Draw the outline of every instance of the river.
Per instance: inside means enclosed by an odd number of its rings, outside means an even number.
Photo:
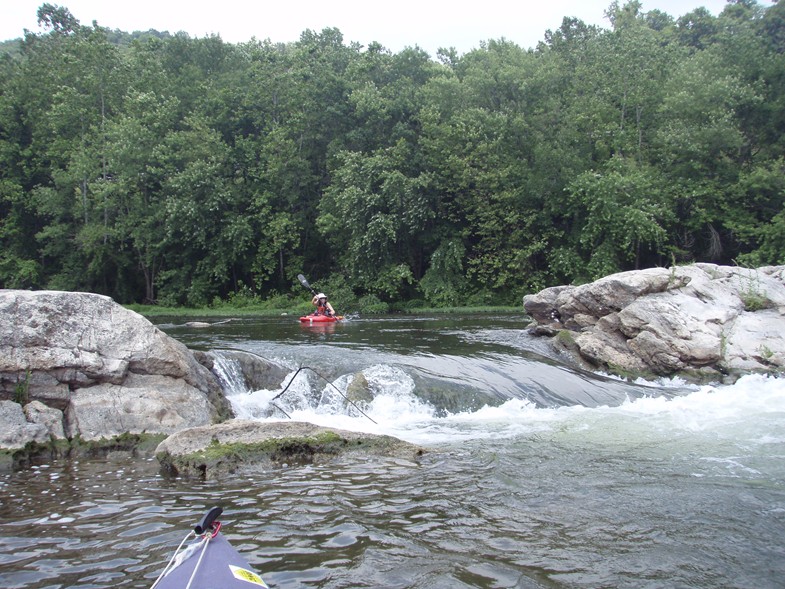
[[[207,482],[164,478],[154,459],[134,459],[120,452],[101,460],[52,461],[0,476],[0,587],[29,589],[149,587],[185,533],[211,505],[223,505],[223,533],[273,587],[510,588],[773,588],[785,585],[785,380],[749,375],[730,386],[688,386],[677,381],[635,384],[569,368],[521,328],[520,315],[452,315],[448,316],[357,317],[325,328],[304,327],[291,317],[243,319],[200,329],[162,320],[159,327],[191,348],[216,351],[231,402],[239,416],[268,420],[299,419],[346,429],[391,434],[429,449],[419,460],[344,457],[327,465],[295,465]],[[269,401],[281,391],[246,391],[237,382],[226,349],[247,351],[287,366],[293,381],[272,409]],[[343,393],[361,372],[373,397],[357,408],[345,402]]]

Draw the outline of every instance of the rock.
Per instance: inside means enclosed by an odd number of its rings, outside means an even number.
[[[58,409],[49,407],[38,401],[33,401],[24,406],[23,411],[28,422],[32,424],[39,424],[44,426],[51,437],[55,439],[65,439],[64,422],[64,417],[63,412]]]
[[[194,394],[193,388],[184,381],[165,376],[130,375],[121,385],[107,383],[77,390],[73,394],[67,411],[68,437],[80,436],[87,440],[109,438],[126,433],[170,434],[181,429],[212,423],[212,409],[206,395]]]
[[[84,439],[106,438],[128,431],[172,433],[180,428],[208,424],[231,416],[231,410],[214,375],[197,361],[187,347],[166,335],[143,317],[115,303],[110,298],[88,293],[0,290],[0,398],[14,399],[21,396],[26,401],[38,401],[49,407],[62,411],[65,416],[64,432],[68,436],[80,436]]]
[[[561,320],[556,309],[556,300],[562,292],[574,290],[573,286],[558,286],[545,289],[536,294],[525,296],[523,301],[525,310],[538,325],[546,325]]]
[[[0,436],[0,447],[7,449],[19,449],[31,442],[46,443],[49,439],[49,433],[46,427],[39,423],[29,423],[20,404],[9,400],[0,400]]]
[[[620,373],[651,373],[657,375],[691,374],[699,378],[725,374],[734,378],[748,372],[778,372],[785,369],[785,266],[760,268],[756,270],[707,264],[695,264],[670,268],[656,268],[615,274],[586,285],[551,288],[524,298],[524,308],[538,324],[531,333],[546,334],[556,326],[575,332],[574,342],[581,359],[598,368]]]
[[[360,453],[408,459],[414,459],[425,453],[422,448],[389,436],[359,433],[323,427],[303,422],[288,422],[266,423],[244,420],[232,420],[220,424],[183,430],[168,437],[156,448],[156,455],[165,470],[177,476],[200,477],[211,479],[232,472],[254,470],[282,464],[305,464],[327,461],[347,452]]]
[[[239,366],[247,391],[268,390],[278,389],[290,370],[252,353],[238,350],[221,350],[220,355],[234,360]],[[210,357],[211,364],[215,362],[216,353],[209,352],[205,354]]]
[[[193,321],[189,322],[187,322],[183,325],[188,327],[199,328],[206,328],[211,326],[211,324],[207,322]]]
[[[600,330],[594,330],[587,333],[583,333],[574,338],[576,352],[580,354],[580,358],[587,360],[591,366],[601,366],[612,372],[642,374],[649,371],[649,367],[643,359],[630,353],[627,341],[619,332],[607,332]]]
[[[358,372],[353,377],[346,390],[346,397],[349,402],[356,403],[371,403],[373,400],[373,394],[370,388],[370,384],[365,376],[362,372]]]
[[[227,319],[211,323],[202,321],[190,321],[183,324],[183,326],[194,328],[205,328],[210,327],[214,325],[218,325],[225,324],[233,320],[231,319]]]

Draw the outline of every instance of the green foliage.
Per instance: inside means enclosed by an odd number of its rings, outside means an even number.
[[[370,156],[355,152],[342,152],[338,154],[332,183],[325,192],[322,204],[323,213],[317,218],[317,226],[337,254],[338,261],[351,279],[366,289],[373,289],[383,296],[393,297],[402,290],[402,285],[412,282],[412,270],[406,264],[414,255],[434,214],[425,194],[427,179],[421,176],[411,176],[406,169],[410,153],[405,141],[399,140],[394,146],[379,151]]]
[[[14,402],[15,402],[21,405],[26,405],[29,401],[29,384],[31,373],[29,369],[25,371],[25,376],[24,380],[16,382],[14,389]]]
[[[468,286],[463,273],[463,262],[465,255],[465,248],[461,241],[453,239],[443,241],[431,257],[429,268],[420,283],[420,287],[429,303],[436,306],[446,306],[455,305],[462,300]]]
[[[370,294],[362,297],[357,301],[356,308],[356,312],[367,314],[380,314],[387,313],[390,309],[390,305],[381,301],[376,295]]]
[[[738,239],[748,246],[748,251],[739,255],[738,259],[741,264],[755,266],[785,264],[785,160],[779,159],[744,171],[740,176],[734,196],[734,202],[728,207],[727,224],[735,233]]]
[[[602,172],[586,172],[574,180],[568,187],[568,210],[574,214],[574,230],[577,234],[580,247],[586,259],[586,278],[593,279],[622,270],[631,261],[639,268],[641,258],[648,254],[660,254],[667,237],[666,226],[670,219],[671,209],[667,193],[652,171],[641,167],[633,161],[616,156],[607,162]]]
[[[503,39],[486,41],[464,55],[442,50],[435,60],[415,46],[393,54],[377,43],[347,43],[339,30],[305,31],[296,43],[249,42],[233,46],[214,36],[195,40],[185,34],[129,33],[82,25],[67,9],[44,3],[37,13],[45,32],[32,33],[0,53],[0,288],[56,288],[107,293],[121,301],[181,305],[229,305],[240,310],[308,303],[295,279],[300,271],[316,278],[340,312],[378,312],[423,306],[518,304],[521,295],[550,285],[586,281],[611,272],[684,261],[757,264],[785,264],[785,47],[783,2],[766,6],[747,0],[730,3],[716,18],[702,7],[676,19],[634,1],[610,3],[608,31],[568,17],[532,51]]]
[[[740,289],[740,297],[744,305],[745,310],[749,312],[753,312],[762,310],[771,307],[772,303],[761,288],[760,281],[760,277],[757,270],[749,270],[746,278],[740,278],[741,282]]]

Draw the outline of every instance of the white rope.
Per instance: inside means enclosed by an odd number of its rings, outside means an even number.
[[[201,563],[202,559],[205,555],[207,546],[209,542],[212,537],[210,533],[206,533],[204,537],[203,542],[203,547],[198,560],[194,568],[191,576],[187,584],[185,589],[190,589],[192,583],[195,577]]]
[[[163,577],[171,570],[178,565],[172,566],[181,549],[183,545],[191,536],[194,532],[189,532],[183,539],[180,544],[175,551],[164,569],[155,581],[151,587],[151,589],[155,589],[155,588]]]

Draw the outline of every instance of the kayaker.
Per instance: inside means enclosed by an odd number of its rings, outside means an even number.
[[[312,304],[316,306],[316,311],[312,314],[317,315],[325,315],[331,317],[335,315],[335,311],[324,293],[319,293],[314,296],[312,300]]]

